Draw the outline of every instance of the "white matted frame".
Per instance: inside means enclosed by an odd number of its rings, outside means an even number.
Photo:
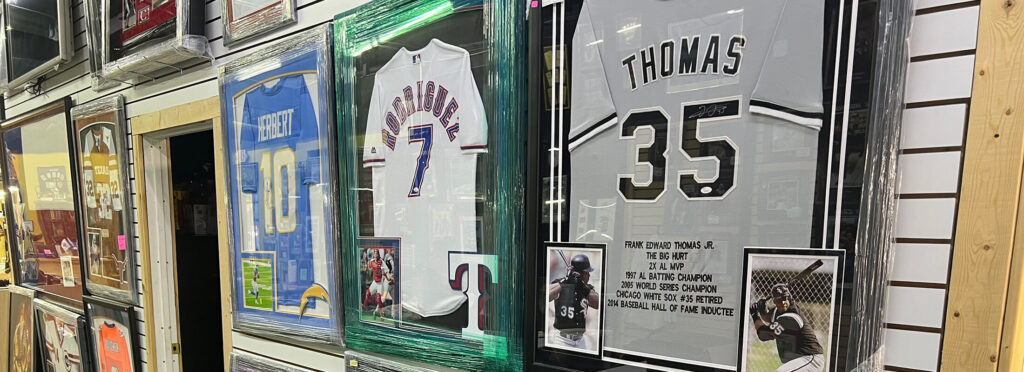
[[[292,24],[296,22],[296,8],[295,0],[222,0],[222,19],[224,44],[228,45]]]

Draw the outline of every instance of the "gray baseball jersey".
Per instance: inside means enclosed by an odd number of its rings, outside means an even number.
[[[587,0],[583,6],[572,42],[572,112],[569,131],[571,168],[569,240],[608,243],[607,300],[631,301],[630,295],[617,293],[623,281],[680,284],[678,289],[645,292],[717,297],[705,303],[643,299],[649,303],[699,305],[697,313],[607,305],[603,337],[604,355],[640,355],[649,359],[733,369],[737,352],[743,246],[805,247],[809,244],[819,135],[822,119],[822,55],[824,6],[822,0],[632,0]],[[688,252],[686,259],[648,260],[651,246],[667,247],[666,252]],[[648,275],[659,272],[677,274],[672,280],[652,280]],[[658,265],[681,262],[684,266],[666,270]],[[625,273],[644,273],[646,280]]]

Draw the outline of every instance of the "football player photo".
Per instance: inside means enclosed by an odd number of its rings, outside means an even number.
[[[833,327],[835,316],[839,276],[836,269],[841,267],[841,252],[818,249],[748,249],[746,256],[745,294],[744,299],[747,312],[743,318],[740,371],[759,372],[783,371],[818,372],[831,370]]]
[[[398,248],[400,243],[400,239],[376,238],[360,238],[360,278],[362,299],[361,306],[361,318],[365,321],[377,321],[392,322],[399,319],[401,314],[396,284],[399,277],[398,264]]]
[[[274,273],[272,260],[268,259],[244,258],[242,262],[243,273],[245,289],[245,307],[252,308],[269,310],[273,310],[274,298],[273,277]]]
[[[545,309],[546,321],[545,346],[553,348],[569,350],[597,355],[600,343],[603,260],[604,245],[590,244],[560,244],[547,246],[547,284]]]

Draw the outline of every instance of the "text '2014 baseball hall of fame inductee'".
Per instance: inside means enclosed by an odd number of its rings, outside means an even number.
[[[533,12],[542,19],[534,34],[533,77],[540,79],[537,124],[531,138],[538,148],[536,185],[546,185],[539,200],[539,238],[546,242],[536,254],[538,288],[549,287],[540,295],[533,326],[545,339],[536,343],[535,363],[588,370],[624,365],[665,370],[735,371],[745,369],[738,357],[745,346],[739,332],[750,320],[743,295],[745,247],[841,248],[831,235],[842,202],[828,201],[829,179],[845,168],[846,150],[830,144],[833,138],[846,137],[848,113],[831,103],[849,94],[834,83],[847,84],[853,21],[848,0],[723,1],[705,2],[642,0],[628,2],[579,0],[553,3]],[[590,318],[575,332],[558,327],[559,312],[549,314],[554,291],[588,292],[581,273],[552,282],[550,249],[563,243],[604,245],[601,273],[599,291],[588,299],[584,315],[600,314],[601,321],[592,330]],[[824,324],[815,323],[824,355],[830,348],[832,317],[824,315]],[[800,298],[802,287],[788,287],[791,301],[810,310],[819,303]],[[768,300],[764,312],[781,311]],[[767,314],[763,325],[780,324]],[[767,340],[782,345],[788,337]]]
[[[740,351],[740,369],[751,372],[772,371],[817,372],[829,370],[834,363],[838,334],[833,331],[837,320],[840,298],[838,284],[842,283],[844,252],[839,250],[756,248],[747,248],[744,266],[744,302],[748,315],[741,330],[742,347]]]

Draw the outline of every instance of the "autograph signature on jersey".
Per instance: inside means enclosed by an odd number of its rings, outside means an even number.
[[[696,119],[700,118],[720,116],[724,114],[728,106],[720,103],[711,103],[713,104],[702,105],[698,107],[694,113],[690,115],[687,119]]]

